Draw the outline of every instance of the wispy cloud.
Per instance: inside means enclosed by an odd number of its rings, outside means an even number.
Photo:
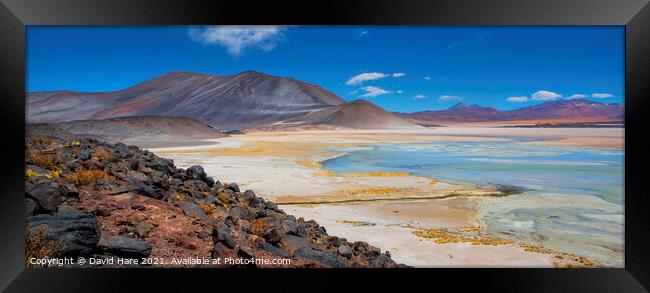
[[[447,95],[441,95],[443,96],[439,96],[438,99],[440,101],[459,101],[463,99],[461,96]]]
[[[581,94],[574,94],[566,98],[569,99],[583,99],[587,97],[587,95]]]
[[[348,95],[356,95],[358,92],[358,90],[353,90],[349,92],[348,91]]]
[[[427,80],[431,80],[431,77],[427,76],[425,76],[424,79]]]
[[[549,101],[555,100],[562,97],[563,96],[554,92],[544,90],[540,90],[532,94],[532,100]]]
[[[368,81],[376,80],[388,77],[395,77],[397,78],[402,77],[406,75],[405,73],[394,73],[390,74],[377,72],[365,72],[367,73],[362,73],[352,77],[344,84],[349,85],[358,85]]]
[[[526,102],[530,99],[526,96],[512,96],[514,97],[509,97],[505,99],[510,102],[516,102],[514,103],[521,102]]]
[[[287,28],[280,26],[208,26],[204,27],[197,27],[190,29],[188,34],[191,39],[197,42],[207,45],[217,45],[225,47],[230,55],[234,56],[238,56],[248,49],[258,49],[266,52],[274,49],[284,38],[283,31]]]
[[[367,35],[368,35],[368,31],[366,30],[364,30],[360,32],[359,31],[358,38],[362,38]]]
[[[613,97],[613,95],[608,93],[593,93],[591,96],[591,97],[596,98],[602,99],[603,98],[608,98]]]
[[[455,42],[452,43],[448,45],[448,50],[451,50],[457,47],[461,46],[472,45],[484,42],[487,40],[487,35],[484,33],[477,33],[466,39]]]
[[[426,96],[421,94],[417,94],[412,98],[417,99],[422,99],[426,98]]]
[[[402,94],[403,92],[403,90],[398,90],[394,93]]]
[[[388,91],[375,86],[367,86],[362,88],[362,89],[367,92],[359,97],[374,97],[385,94],[390,94],[391,92],[392,91]]]

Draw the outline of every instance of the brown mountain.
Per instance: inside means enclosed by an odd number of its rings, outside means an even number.
[[[132,117],[122,117],[98,120],[81,120],[66,122],[43,124],[29,124],[27,130],[29,134],[52,136],[67,139],[74,137],[89,137],[116,142],[130,142],[139,145],[158,145],[165,141],[176,145],[184,139],[207,139],[228,136],[203,123],[187,117],[151,116],[134,116]]]
[[[274,125],[276,127],[290,127],[313,126],[318,126],[326,128],[341,128],[364,129],[385,129],[408,128],[419,127],[398,115],[386,111],[371,102],[364,100],[356,100],[351,102],[315,111]]]
[[[403,114],[402,115],[421,125],[429,125],[438,122],[487,122],[510,121],[579,121],[583,122],[592,121],[618,121],[623,120],[624,108],[622,104],[608,104],[582,99],[574,99],[572,100],[562,100],[546,102],[538,105],[530,106],[508,111],[501,111],[494,108],[460,103],[453,106],[446,110],[432,111],[426,111]]]
[[[31,123],[41,123],[62,122],[74,120],[101,119],[128,116],[141,116],[146,115],[190,117],[220,129],[240,129],[257,127],[303,115],[312,111],[346,103],[341,98],[318,86],[290,78],[282,78],[251,71],[247,71],[239,74],[223,76],[182,72],[175,72],[163,75],[122,90],[110,92],[84,92],[62,91],[38,92],[29,93],[27,97],[27,121]]]

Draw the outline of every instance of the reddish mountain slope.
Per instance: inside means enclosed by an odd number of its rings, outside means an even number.
[[[324,126],[337,128],[370,129],[381,129],[412,128],[418,126],[395,114],[388,112],[368,101],[364,100],[356,100],[344,104],[316,111],[310,113],[284,122],[284,126]]]
[[[190,117],[219,129],[246,128],[256,127],[306,114],[311,111],[341,104],[346,102],[324,88],[290,78],[281,78],[251,71],[247,71],[236,75],[224,76],[179,72],[170,73],[119,91],[109,92],[87,93],[67,91],[39,92],[28,93],[27,118],[29,123],[60,122],[76,120],[112,118],[116,117],[149,115]]]

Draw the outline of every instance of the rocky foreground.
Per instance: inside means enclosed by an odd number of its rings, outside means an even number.
[[[111,144],[93,139],[66,140],[40,136],[28,136],[26,140],[25,162],[26,239],[26,265],[35,266],[30,260],[49,258],[80,257],[102,260],[85,266],[169,266],[180,267],[193,266],[230,267],[234,266],[261,267],[404,267],[392,260],[389,253],[362,242],[349,242],[345,239],[328,235],[325,228],[312,220],[307,221],[286,214],[273,203],[255,195],[252,190],[241,191],[237,184],[220,182],[208,177],[201,166],[192,166],[186,170],[175,167],[172,160],[161,158],[148,151],[120,143]],[[255,262],[218,263],[204,264],[192,260],[205,259],[255,260]],[[137,265],[113,262],[121,258],[141,259]],[[291,260],[279,263],[281,258]]]

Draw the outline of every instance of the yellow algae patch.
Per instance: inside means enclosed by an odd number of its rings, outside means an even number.
[[[479,235],[464,235],[460,233],[454,233],[447,230],[431,228],[416,227],[409,225],[402,225],[406,228],[414,229],[413,234],[422,238],[430,238],[434,239],[434,242],[438,244],[455,243],[463,242],[470,243],[473,245],[496,245],[513,244],[514,242],[497,238],[492,236],[477,234]],[[465,228],[460,228],[464,231],[477,231],[478,229],[474,227],[469,227]]]
[[[564,267],[571,268],[576,266],[589,267],[596,267],[596,263],[583,256],[580,256],[567,253],[553,251],[549,249],[538,246],[531,245],[523,243],[518,243],[518,246],[522,247],[526,251],[547,254],[554,254],[555,261],[553,262],[556,267],[561,267],[560,262],[564,262]],[[572,264],[572,262],[576,264]]]
[[[553,255],[554,259],[553,264],[556,267],[595,267],[597,263],[585,257],[563,252],[555,251],[539,246],[516,242],[495,237],[490,235],[486,235],[481,232],[481,228],[477,227],[464,227],[454,228],[454,231],[442,229],[417,227],[407,224],[401,226],[405,228],[413,229],[412,233],[420,238],[429,239],[433,239],[436,244],[463,243],[469,243],[473,245],[512,245],[520,247],[529,252]]]
[[[323,163],[305,159],[299,159],[295,161],[298,165],[309,168],[315,168],[319,169],[322,168],[322,164]]]
[[[340,176],[345,177],[406,177],[411,175],[407,172],[387,172],[375,171],[371,171],[371,172],[349,173],[345,173],[339,174]]]
[[[337,221],[337,222],[350,225],[357,226],[374,226],[377,224],[368,222],[351,220],[340,220],[342,221]]]
[[[368,188],[355,189],[343,190],[337,191],[338,194],[343,195],[353,196],[366,195],[389,195],[393,196],[406,191],[404,188],[390,187],[366,187]]]
[[[348,147],[355,146],[354,144],[334,143],[294,142],[272,141],[255,141],[239,147],[230,147],[210,149],[182,150],[169,151],[168,153],[179,154],[204,154],[224,156],[263,156],[286,157],[326,156],[331,156],[335,153],[324,149],[330,147]],[[159,153],[166,153],[164,151]]]
[[[302,159],[298,159],[300,160],[296,160],[296,163],[301,166],[312,169],[316,169],[319,170],[318,172],[313,175],[320,176],[333,176],[335,175],[334,171],[330,170],[323,169],[322,164],[321,162],[311,161],[313,160]]]

